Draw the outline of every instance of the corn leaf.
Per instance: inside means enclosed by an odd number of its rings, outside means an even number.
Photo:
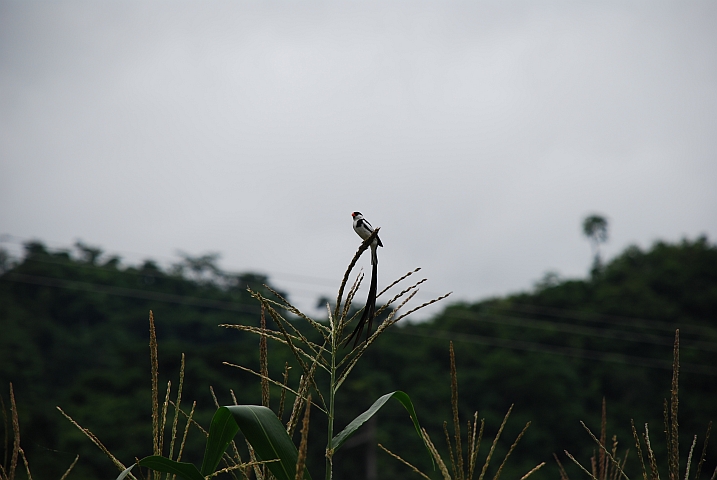
[[[278,460],[267,464],[269,470],[279,480],[294,480],[296,475],[296,465],[298,457],[298,450],[287,433],[284,426],[269,408],[255,405],[240,405],[236,406],[221,407],[230,413],[241,431],[252,446],[258,459],[263,461]],[[304,479],[311,480],[308,470],[304,469]]]
[[[352,434],[381,409],[381,408],[389,399],[394,398],[400,402],[408,412],[413,422],[416,431],[419,437],[423,440],[421,429],[416,413],[409,396],[404,392],[400,391],[396,391],[384,395],[375,401],[371,407],[363,413],[358,416],[352,421],[338,434],[333,438],[331,446],[335,453]],[[433,459],[427,446],[426,447],[430,458]]]
[[[228,412],[226,408],[220,407],[215,413],[212,419],[207,440],[204,457],[202,464],[201,471],[201,476],[207,476],[214,472],[229,444],[237,433],[239,428],[232,415]]]

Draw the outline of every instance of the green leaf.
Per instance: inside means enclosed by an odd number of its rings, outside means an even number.
[[[287,433],[285,427],[272,411],[267,407],[252,405],[240,405],[236,406],[221,407],[230,412],[239,428],[253,448],[258,459],[263,461],[278,460],[267,464],[269,470],[279,480],[295,480],[296,466],[298,455],[298,450]],[[304,469],[304,479],[312,480],[308,470]]]
[[[149,456],[140,460],[137,464],[143,467],[146,467],[159,472],[175,474],[185,480],[204,480],[204,476],[197,470],[196,466],[190,463],[179,462],[160,456]]]
[[[201,469],[201,476],[208,476],[214,472],[229,444],[237,433],[239,428],[231,413],[225,407],[221,407],[215,413],[212,419]]]
[[[335,453],[351,435],[382,408],[381,407],[391,398],[394,398],[400,402],[408,412],[413,422],[417,435],[421,438],[425,445],[416,413],[409,396],[404,392],[400,391],[396,391],[384,395],[375,401],[371,407],[363,413],[358,416],[352,421],[338,434],[332,440],[332,448]],[[430,458],[434,460],[427,445],[426,446]]]

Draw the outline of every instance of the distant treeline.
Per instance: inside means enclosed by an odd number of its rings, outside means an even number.
[[[430,321],[394,327],[371,347],[339,395],[340,428],[381,394],[400,389],[410,394],[422,423],[436,440],[442,436],[443,421],[451,418],[448,343],[453,339],[457,358],[461,417],[465,423],[476,409],[486,420],[486,438],[492,439],[509,405],[516,404],[497,454],[501,456],[529,419],[533,423],[500,478],[517,479],[541,460],[549,464],[532,478],[559,478],[552,454],[557,453],[573,479],[583,476],[562,453],[566,448],[587,465],[596,447],[579,423],[581,419],[595,432],[599,432],[602,398],[607,401],[608,433],[617,435],[620,451],[631,448],[626,470],[631,479],[642,476],[630,429],[630,418],[639,426],[649,421],[657,454],[664,452],[663,399],[669,397],[674,331],[681,329],[680,446],[684,459],[695,434],[703,438],[708,421],[717,419],[717,248],[704,237],[675,244],[657,243],[647,251],[632,246],[582,280],[565,280],[549,274],[530,292],[468,304],[452,304]],[[114,478],[118,472],[111,462],[54,408],[58,406],[96,434],[126,465],[151,452],[150,369],[148,343],[148,313],[153,310],[159,338],[160,384],[171,380],[175,389],[182,352],[187,356],[183,403],[188,409],[197,400],[197,420],[206,426],[214,410],[211,385],[221,404],[231,404],[230,388],[240,403],[261,403],[261,391],[256,377],[221,363],[225,361],[259,369],[257,337],[217,326],[221,324],[259,324],[259,307],[245,289],[251,288],[269,296],[268,279],[255,274],[229,275],[216,267],[213,256],[186,259],[165,270],[149,261],[140,266],[124,266],[117,257],[105,257],[100,250],[79,244],[74,252],[48,250],[42,243],[28,243],[23,258],[14,261],[0,251],[0,394],[8,410],[8,384],[12,381],[20,415],[21,441],[35,478],[59,478],[78,453],[81,459],[69,479]],[[380,479],[419,478],[383,452],[373,450],[379,442],[428,472],[432,466],[401,406],[388,406],[378,416],[376,436],[343,451],[335,458],[335,478],[364,479],[366,457],[376,454]],[[322,472],[323,453],[317,446],[326,426],[320,414],[311,415],[310,470]],[[291,376],[298,379],[299,372],[290,353],[278,344],[269,344],[270,375],[280,381],[286,361],[293,366]],[[186,459],[196,461],[201,457],[205,438],[196,430],[189,439]],[[709,479],[717,459],[717,440],[712,440],[702,476]],[[278,406],[280,390],[272,388],[272,408]],[[0,442],[0,462],[12,453]],[[481,446],[482,456],[490,445]]]

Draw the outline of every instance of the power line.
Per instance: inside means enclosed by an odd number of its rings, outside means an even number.
[[[498,314],[487,315],[467,310],[448,309],[440,316],[471,320],[483,323],[489,323],[573,334],[584,336],[658,345],[670,346],[674,343],[671,337],[661,336],[647,333],[631,332],[573,325],[534,318],[515,317]],[[685,347],[712,352],[717,352],[717,343],[693,340]],[[682,325],[678,327],[682,330]]]
[[[453,309],[443,312],[444,316],[484,322],[555,331],[602,338],[623,340],[660,345],[671,345],[671,339],[643,333],[613,331],[599,328],[568,325],[535,318],[527,319],[498,314],[493,317],[465,310],[459,311]],[[230,302],[212,301],[205,299],[140,290],[109,286],[87,282],[79,282],[49,277],[42,277],[11,272],[6,275],[6,279],[41,285],[62,287],[104,293],[112,293],[127,297],[147,299],[237,311],[248,308],[252,308]],[[696,341],[687,347],[708,351],[715,351],[715,345],[707,342]],[[142,272],[135,271],[117,270],[121,273],[137,275],[142,275]],[[31,260],[64,265],[65,262],[50,260]],[[689,331],[692,325],[680,325],[681,329]],[[539,307],[533,307],[527,311],[546,310]],[[90,265],[76,265],[72,265],[87,268],[98,268]],[[649,323],[639,322],[640,325],[651,327]],[[714,333],[710,328],[702,330]],[[625,326],[624,322],[620,322],[619,326]],[[670,331],[674,330],[674,326],[670,326]],[[510,307],[502,310],[511,311]],[[667,325],[662,321],[662,327]]]
[[[240,276],[246,274],[253,274],[262,276],[284,278],[288,281],[294,281],[303,284],[337,287],[337,282],[331,279],[300,274],[282,272],[264,273],[247,271],[245,272],[239,272],[225,271],[219,268],[219,271],[228,276]],[[129,265],[124,269],[119,269],[112,270],[116,273],[131,275],[138,275],[156,277],[163,277],[169,275],[165,272],[156,273],[149,271],[144,271],[139,269],[142,265],[136,266]],[[0,235],[0,243],[11,243],[23,245],[34,240],[29,239],[25,239],[7,234]],[[60,265],[68,265],[65,261],[48,258],[26,258],[22,261],[29,261]],[[101,268],[105,265],[95,264],[84,264],[74,259],[70,258],[73,267],[88,269],[94,269]],[[108,254],[103,256],[107,260],[114,258],[119,258],[120,255]],[[58,248],[55,253],[66,253],[69,255],[70,250]],[[153,255],[134,252],[136,254],[148,257],[150,261]],[[14,237],[14,241],[8,240]]]
[[[239,277],[245,274],[264,276],[279,283],[287,283],[305,285],[310,285],[309,289],[300,290],[292,286],[291,291],[293,297],[300,297],[307,298],[311,295],[315,295],[314,299],[326,296],[326,288],[338,289],[339,282],[332,279],[301,274],[274,271],[270,272],[249,271],[241,272],[218,269],[220,273],[230,277]],[[28,261],[59,265],[65,265],[89,270],[106,267],[104,265],[83,263],[71,257],[72,265],[68,264],[67,261],[45,257],[41,258],[34,257],[30,258],[26,257],[22,261]],[[141,264],[136,265],[127,265],[125,269],[116,268],[111,272],[121,274],[159,278],[172,277],[171,272],[160,271],[156,272],[141,270]],[[24,245],[37,239],[28,239],[8,234],[0,234],[0,243],[9,243],[19,245]],[[70,254],[71,249],[56,247],[49,247],[57,253],[63,253]],[[107,253],[101,256],[105,261],[120,255]],[[441,294],[424,291],[420,291],[422,295],[428,295],[432,297],[438,296]],[[145,256],[150,260],[153,255],[134,252],[129,252],[138,255]],[[202,280],[189,277],[182,277],[187,280],[192,281]],[[167,261],[162,268],[167,268],[169,257],[164,257]]]
[[[618,316],[595,312],[578,311],[551,307],[546,307],[524,304],[513,304],[509,307],[503,306],[490,306],[490,310],[502,310],[510,312],[537,314],[555,318],[564,318],[586,322],[598,322],[607,323],[623,327],[630,327],[671,332],[675,330],[675,325],[663,321],[633,317]],[[285,278],[292,283],[328,286],[336,286],[335,282],[327,278],[279,272],[272,273],[253,273],[257,275],[264,275],[268,278]],[[155,272],[139,270],[136,266],[123,269],[116,269],[112,272],[128,275],[145,276],[159,278],[172,277],[167,272]],[[680,327],[684,333],[698,333],[710,335],[717,335],[717,330],[703,326],[681,322]],[[24,239],[8,234],[0,235],[0,243],[10,243],[23,244],[33,240]],[[64,261],[47,258],[33,258],[24,259],[28,261],[59,265],[69,265]],[[103,268],[103,265],[84,264],[75,260],[70,266],[74,268],[91,269]],[[229,276],[240,276],[251,272],[222,272]],[[533,318],[534,321],[544,321],[543,319]],[[68,252],[60,248],[60,252]],[[301,292],[308,293],[308,289]],[[8,240],[14,237],[14,241]],[[195,279],[186,278],[191,281]]]
[[[386,332],[430,338],[440,338],[454,341],[526,351],[545,353],[600,361],[626,364],[644,367],[672,370],[672,362],[649,358],[624,355],[617,353],[607,353],[567,347],[515,340],[438,330],[415,327],[411,329],[403,328],[390,329]],[[717,369],[703,365],[691,364],[680,364],[680,369],[687,372],[717,376]]]
[[[249,313],[258,313],[258,308],[242,304],[194,297],[103,285],[89,282],[81,282],[62,279],[21,274],[10,272],[3,277],[8,280],[39,285],[72,289],[135,298]],[[443,316],[514,326],[554,331],[592,337],[621,340],[659,345],[671,345],[671,339],[647,333],[618,331],[599,328],[565,324],[537,318],[522,318],[502,314],[480,315],[476,312],[466,311],[446,310]],[[565,318],[591,322],[601,322],[619,326],[673,331],[676,326],[665,322],[629,317],[622,317],[589,312],[583,312],[522,304],[509,307],[489,307],[493,310],[513,311],[521,313],[539,314],[555,318]],[[679,324],[684,333],[697,330],[702,333],[715,334],[714,330],[707,327]],[[714,343],[695,341],[687,347],[712,352],[716,351]],[[116,269],[117,273],[135,275],[166,276],[136,270]],[[58,260],[33,258],[32,261],[64,265],[68,264]],[[78,262],[72,262],[71,267],[97,269],[96,265],[83,265]],[[495,337],[480,337],[484,339]],[[297,276],[296,278],[310,278]]]
[[[280,290],[289,289],[291,297],[300,304],[316,305],[316,300],[327,296],[326,287],[337,288],[338,283],[327,278],[284,272],[255,272],[249,271],[243,272],[227,271],[217,268],[215,277],[194,278],[182,275],[176,277],[189,281],[201,283],[203,281],[213,282],[220,287],[222,279],[240,278],[244,275],[255,275],[267,277],[267,282],[275,283],[274,287]],[[171,271],[166,271],[169,267],[165,264],[160,271],[142,270],[141,264],[133,265],[122,264],[126,268],[119,268],[100,263],[102,261],[106,262],[114,258],[119,258],[119,254],[103,253],[100,257],[100,262],[92,264],[73,257],[69,248],[56,247],[47,247],[51,254],[63,253],[69,255],[66,259],[43,256],[23,257],[22,262],[35,262],[88,270],[106,269],[116,274],[162,279],[167,278],[175,278]],[[23,238],[8,234],[0,234],[0,243],[9,243],[19,245],[25,245],[36,240]],[[296,285],[309,285],[309,288],[297,288]],[[151,255],[132,252],[133,254],[151,257]],[[426,295],[427,292],[422,291],[420,295]],[[281,288],[276,283],[284,284]],[[288,288],[285,283],[291,284]]]
[[[260,308],[238,303],[195,297],[120,287],[110,286],[93,283],[74,281],[62,279],[22,274],[10,272],[4,275],[0,279],[22,283],[61,288],[133,298],[148,300],[154,300],[163,302],[210,308],[222,310],[237,311],[248,313],[260,313]]]
[[[258,313],[260,309],[243,304],[209,299],[120,287],[48,277],[36,276],[11,272],[2,277],[6,280],[37,285],[63,288],[135,298],[211,308],[232,311],[242,311],[248,313]],[[615,339],[659,345],[672,345],[671,339],[648,334],[639,334],[562,324],[545,320],[531,319],[503,316],[496,318],[467,311],[448,310],[441,315],[449,317],[521,327],[525,327],[602,338]],[[716,351],[715,345],[707,342],[694,341],[695,343],[686,347],[712,352]]]
[[[520,350],[546,353],[607,362],[613,362],[653,368],[671,369],[671,363],[655,359],[631,356],[614,353],[597,352],[569,347],[564,347],[535,342],[530,342],[487,336],[459,333],[421,327],[413,327],[412,329],[396,328],[388,330],[388,332],[433,338],[442,338],[462,342]],[[256,314],[260,313],[260,308],[238,303],[206,299],[202,298],[148,291],[54,278],[14,273],[6,273],[0,280],[75,290],[171,303]],[[708,375],[717,375],[717,370],[703,365],[683,364],[683,370]]]
[[[524,304],[513,304],[509,307],[501,306],[490,306],[490,310],[500,310],[542,315],[555,318],[576,320],[584,322],[601,322],[623,327],[665,331],[674,332],[676,325],[664,321],[634,317],[627,317],[594,312],[580,311]],[[296,283],[327,286],[336,286],[335,282],[327,278],[276,272],[265,274],[269,278],[294,278]],[[702,325],[680,322],[679,327],[684,335],[690,333],[713,336],[717,336],[717,330]],[[34,240],[3,233],[0,237],[0,243],[10,243],[23,244]],[[166,273],[156,274],[135,269],[114,270],[118,273],[136,275],[151,276],[159,278],[167,275]],[[714,344],[696,341],[690,347],[714,352]],[[617,338],[613,335],[591,334],[586,330],[581,333],[566,330],[565,333],[574,333],[605,338]],[[66,265],[65,262],[48,259],[31,258],[32,261]],[[73,266],[90,269],[99,267],[96,265],[84,265],[76,261]],[[231,276],[238,276],[242,273],[230,272],[224,272]],[[537,318],[531,318],[535,322],[548,321]],[[630,332],[633,334],[645,336],[650,334]],[[627,333],[621,333],[619,338],[624,338]],[[527,328],[537,328],[526,323]],[[656,344],[661,345],[663,340],[658,340]],[[561,324],[550,323],[551,327]],[[446,310],[443,315],[449,314]],[[517,317],[505,317],[514,319]],[[642,343],[652,343],[647,341]]]
[[[636,328],[648,328],[674,332],[675,326],[667,322],[650,319],[645,319],[637,317],[628,317],[592,312],[570,310],[551,307],[546,307],[524,304],[514,304],[508,307],[494,306],[490,308],[500,309],[508,311],[514,311],[522,313],[536,313],[557,318],[565,318],[590,322],[600,322],[620,326],[632,326]],[[700,325],[682,323],[680,328],[693,333],[701,333],[711,335],[717,333],[714,329]]]
[[[472,320],[482,322],[554,331],[601,338],[622,340],[659,345],[672,345],[671,338],[636,332],[623,332],[598,328],[564,324],[537,318],[528,319],[493,313],[493,317],[466,310],[449,309],[443,312],[442,316]],[[199,305],[203,299],[179,296],[172,300],[165,296],[161,297],[143,290],[123,289],[123,296],[164,301],[216,308],[221,304],[228,310],[237,310],[237,306],[229,302]],[[489,308],[493,310],[515,311],[522,312],[537,312],[558,318],[574,318],[576,312],[524,305],[513,308]],[[622,327],[627,326],[625,320],[632,322],[634,326],[652,329],[653,325],[652,321],[623,317],[618,317],[620,322],[613,320],[607,323],[616,324]],[[65,280],[25,275],[26,279],[25,283],[32,283],[49,286],[58,286]],[[156,278],[165,278],[166,274],[124,269],[115,271],[123,274],[137,276],[148,276]],[[717,351],[715,344],[701,341],[694,341],[686,347],[712,352]],[[29,261],[60,265],[68,265],[61,260],[31,258]],[[119,288],[84,282],[80,282],[85,286],[81,289],[88,291],[99,291],[91,289],[91,285],[100,285],[103,293],[108,293],[108,288]],[[664,322],[654,321],[660,331],[668,328],[671,333],[675,327]],[[70,266],[88,269],[98,269],[97,265],[86,265],[76,262]],[[688,334],[698,326],[681,324],[679,328]],[[586,312],[583,314],[598,317],[609,317],[604,315]],[[702,332],[716,333],[710,328],[701,328]],[[550,315],[554,311],[560,311],[562,315]],[[186,300],[179,301],[179,297]]]

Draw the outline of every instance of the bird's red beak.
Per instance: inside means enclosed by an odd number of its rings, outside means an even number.
[[[353,213],[352,211],[351,216],[354,217],[355,215],[354,211]]]

